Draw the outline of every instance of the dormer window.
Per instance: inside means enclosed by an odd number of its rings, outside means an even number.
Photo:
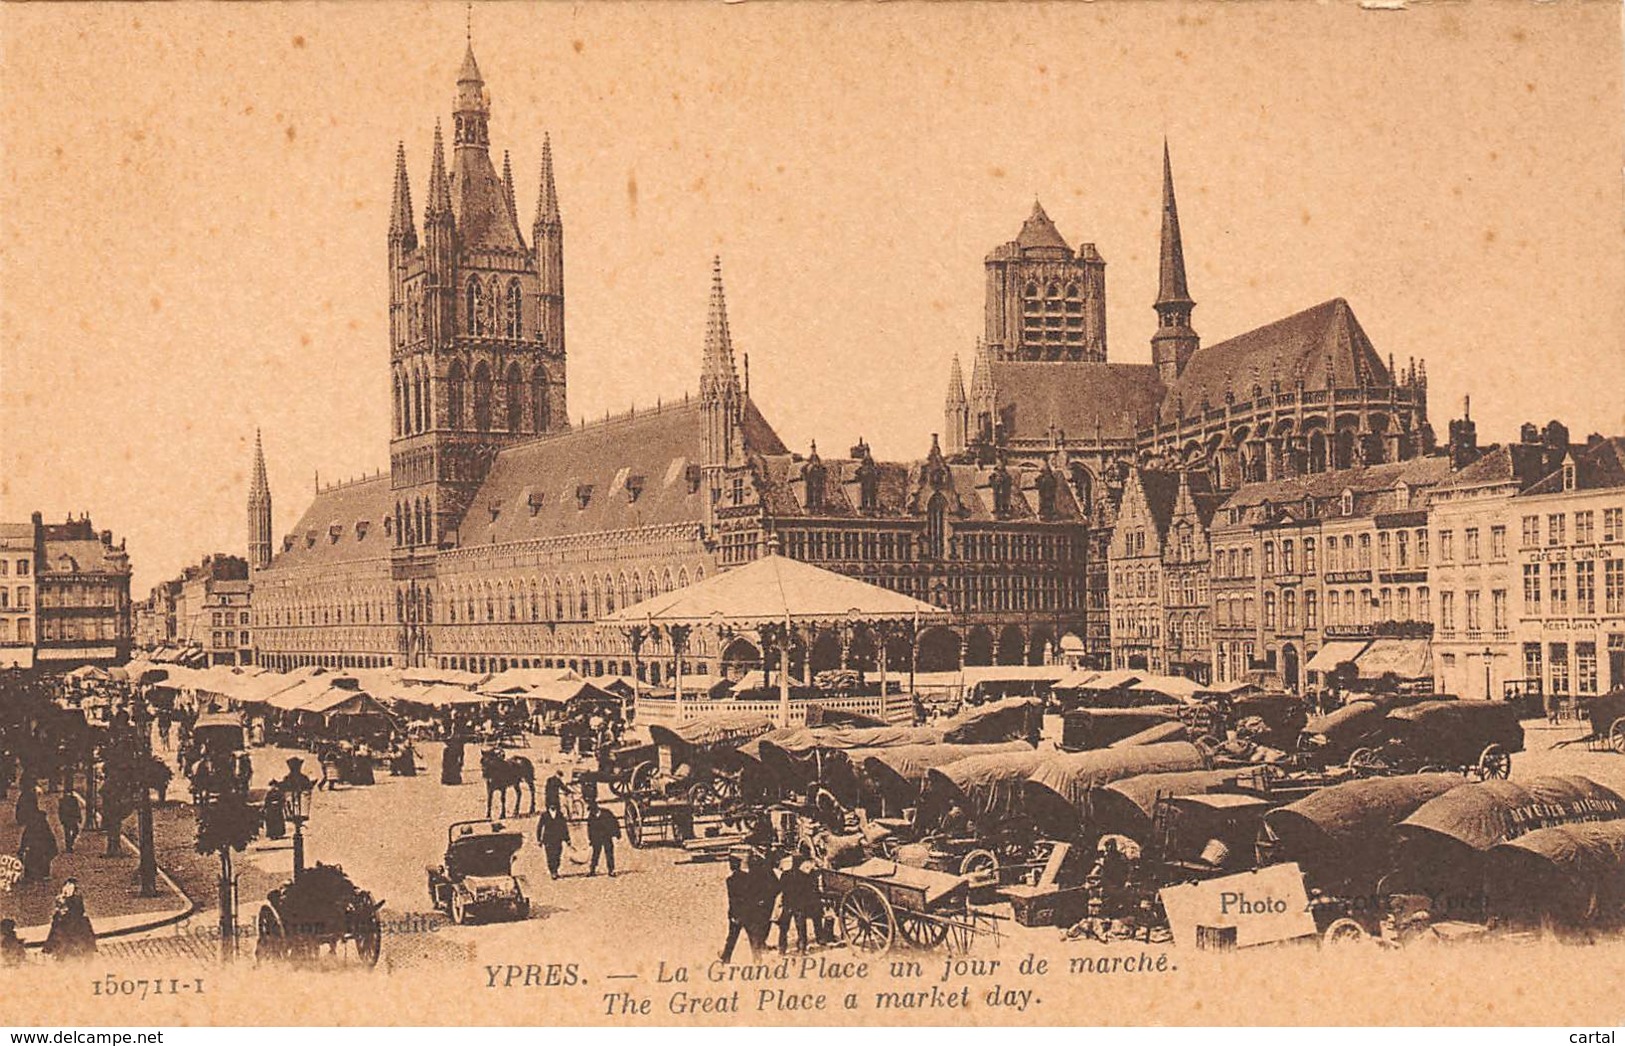
[[[1354,496],[1352,490],[1346,489],[1342,492],[1340,506],[1341,515],[1346,516],[1351,516],[1354,512]]]
[[[314,530],[307,531],[305,536],[306,540],[306,548],[313,548],[316,542],[317,534],[318,533]]]
[[[1562,467],[1562,489],[1566,491],[1571,491],[1575,489],[1576,483],[1576,470],[1573,462],[1565,462]]]
[[[536,516],[544,505],[544,496],[538,492],[531,492],[527,499],[527,506],[532,517]]]
[[[370,527],[370,522],[365,520],[358,520],[355,525],[356,541],[364,540]]]
[[[684,469],[684,477],[690,496],[699,490],[703,475],[701,466],[697,464],[689,464]]]
[[[293,535],[284,535],[282,550],[286,553],[293,550],[295,543],[295,539]]]
[[[497,501],[492,501],[488,506],[490,520],[493,524],[499,519],[501,512],[501,504]]]
[[[641,495],[645,487],[646,479],[642,474],[636,474],[626,477],[625,488],[629,503],[635,503]]]
[[[385,535],[390,537],[393,533],[393,522],[392,517],[386,514],[383,521]]]
[[[587,508],[590,503],[593,492],[593,484],[577,484],[575,495],[580,510]]]
[[[330,543],[337,543],[341,537],[344,529],[341,523],[334,522],[330,524],[328,534]]]

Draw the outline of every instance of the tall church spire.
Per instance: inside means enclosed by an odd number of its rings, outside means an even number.
[[[454,131],[454,144],[457,149],[470,148],[484,150],[489,147],[488,126],[489,106],[485,96],[485,85],[473,52],[470,39],[458,76]]]
[[[705,500],[705,524],[708,529],[716,524],[716,507],[721,502],[724,472],[745,463],[742,432],[743,396],[735,369],[731,337],[727,317],[720,258],[713,261],[713,275],[700,384],[700,406],[702,415],[704,460],[702,466],[709,490]]]
[[[1163,193],[1158,296],[1153,306],[1159,317],[1158,328],[1152,339],[1153,359],[1163,383],[1170,384],[1178,377],[1200,344],[1199,337],[1191,326],[1191,314],[1195,304],[1189,295],[1168,145],[1165,139],[1163,161]]]
[[[252,568],[261,569],[270,563],[272,551],[272,501],[267,476],[260,431],[256,429],[252,480],[248,500],[248,543],[249,561]]]

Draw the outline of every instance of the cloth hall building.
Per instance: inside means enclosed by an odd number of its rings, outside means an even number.
[[[932,670],[974,664],[1038,662],[1052,656],[1064,634],[1083,635],[1087,509],[1055,461],[951,458],[934,440],[922,461],[879,462],[860,438],[844,457],[789,450],[738,376],[719,265],[713,273],[698,390],[674,402],[573,428],[567,423],[563,229],[549,146],[544,144],[536,210],[528,241],[521,228],[509,158],[498,174],[489,150],[490,107],[471,48],[459,74],[449,164],[437,129],[419,230],[403,150],[398,151],[388,241],[393,425],[388,473],[320,487],[291,534],[274,537],[263,460],[256,459],[248,510],[255,655],[270,668],[402,666],[491,671],[514,667],[570,667],[588,674],[633,674],[660,683],[678,667],[658,638],[634,650],[632,637],[594,624],[616,610],[776,551],[953,609],[953,622],[910,639],[831,630],[805,635],[793,655],[797,675],[835,667],[872,669],[884,643],[888,663]],[[761,652],[739,639],[720,649],[698,632],[682,656],[684,674],[731,674],[758,662]]]

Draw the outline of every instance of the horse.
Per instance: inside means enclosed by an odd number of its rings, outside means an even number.
[[[507,817],[507,803],[506,792],[511,788],[515,793],[515,812],[517,816],[523,786],[529,787],[529,814],[535,814],[535,768],[529,759],[521,756],[509,757],[496,749],[483,749],[481,755],[481,770],[487,789],[487,819],[491,818],[492,800],[499,795],[501,799],[501,817]]]

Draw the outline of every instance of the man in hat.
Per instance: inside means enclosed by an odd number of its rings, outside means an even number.
[[[63,830],[65,853],[74,854],[74,845],[83,823],[83,807],[76,793],[69,789],[65,789],[58,802],[58,818]]]
[[[560,866],[563,848],[570,843],[569,826],[568,820],[562,811],[557,806],[549,805],[544,810],[537,821],[537,841],[543,847],[551,877],[556,880],[560,877]]]
[[[612,812],[598,804],[594,795],[588,799],[587,833],[591,848],[588,875],[596,875],[600,856],[605,859],[608,877],[615,877],[615,840],[622,834],[618,820]]]
[[[748,899],[750,880],[747,864],[750,859],[749,851],[741,851],[729,855],[730,871],[726,881],[728,932],[720,957],[722,963],[729,963],[738,939],[749,920],[749,903]]]
[[[780,913],[778,921],[778,950],[781,955],[786,954],[790,926],[795,925],[798,940],[798,953],[805,954],[808,949],[808,927],[820,914],[820,900],[812,861],[807,858],[785,858],[780,879]]]

